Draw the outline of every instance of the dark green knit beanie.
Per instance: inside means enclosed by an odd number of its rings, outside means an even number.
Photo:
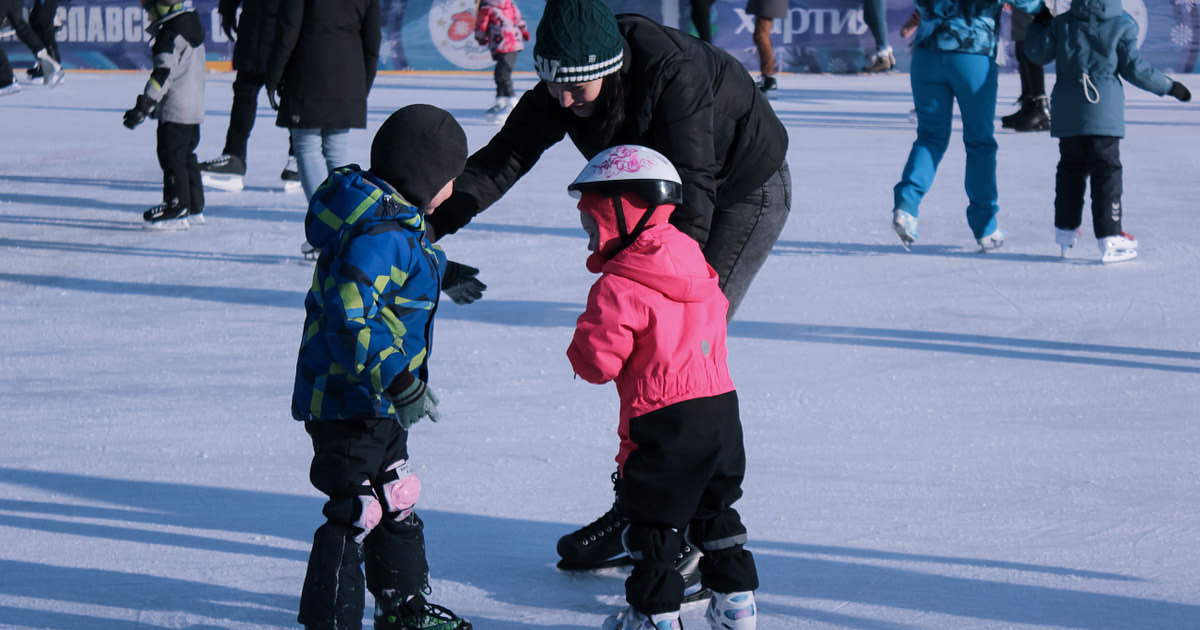
[[[603,0],[548,0],[536,32],[536,42],[534,48],[534,62],[539,78],[550,83],[580,83],[600,78],[620,70],[623,57],[623,40],[613,13]]]

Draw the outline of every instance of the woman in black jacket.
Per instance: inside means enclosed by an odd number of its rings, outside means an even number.
[[[683,200],[670,222],[700,243],[730,303],[730,319],[780,233],[790,210],[790,177],[785,160],[788,140],[786,130],[743,66],[727,53],[691,36],[638,15],[614,16],[601,0],[549,0],[538,27],[534,55],[540,82],[522,97],[500,133],[469,158],[465,171],[456,181],[455,193],[429,220],[437,238],[456,231],[497,200],[533,167],[544,151],[568,135],[586,159],[615,144],[640,144],[657,150],[670,159],[684,180]]]
[[[267,70],[266,86],[273,105],[278,92],[277,125],[291,130],[292,142],[306,199],[310,199],[329,171],[348,162],[348,142],[349,128],[366,128],[367,96],[375,76],[381,40],[379,0],[283,0],[279,8],[278,32]]]

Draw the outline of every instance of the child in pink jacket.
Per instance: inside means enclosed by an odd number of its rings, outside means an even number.
[[[594,384],[615,381],[620,400],[617,511],[629,521],[622,538],[635,564],[625,586],[629,608],[605,621],[605,630],[636,628],[678,628],[684,585],[673,561],[685,536],[704,553],[699,565],[702,584],[713,592],[707,613],[712,623],[738,630],[755,628],[756,618],[753,591],[759,586],[753,556],[743,548],[747,535],[738,513],[731,506],[740,496],[746,462],[736,393],[726,362],[726,314],[728,303],[697,242],[667,222],[683,195],[679,173],[661,153],[636,145],[620,145],[601,152],[593,158],[567,190],[580,199],[581,222],[589,237],[588,270],[602,274],[591,290],[567,353],[575,373]]]
[[[497,92],[496,103],[486,111],[488,120],[494,122],[503,122],[516,103],[513,90],[511,75],[518,52],[524,48],[524,42],[530,40],[530,34],[519,9],[513,0],[480,0],[476,14],[475,37],[477,43],[488,47],[495,62],[494,76]]]

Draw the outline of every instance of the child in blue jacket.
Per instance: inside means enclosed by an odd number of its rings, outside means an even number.
[[[372,142],[370,171],[351,164],[337,169],[315,190],[305,222],[306,236],[321,251],[305,303],[307,313],[299,353],[292,404],[292,417],[303,422],[314,446],[309,480],[329,498],[322,509],[326,520],[315,532],[300,602],[299,623],[309,628],[360,628],[365,603],[364,586],[375,596],[375,630],[469,629],[471,625],[448,610],[424,600],[429,588],[422,522],[414,510],[422,485],[408,464],[407,431],[422,416],[437,421],[437,400],[427,385],[433,320],[440,290],[446,290],[456,302],[469,302],[480,295],[461,296],[463,285],[482,289],[471,268],[447,262],[444,252],[426,237],[425,217],[448,197],[468,155],[465,133],[449,113],[428,105],[412,105],[394,112],[382,125]]]
[[[1025,52],[1034,63],[1056,62],[1056,79],[1051,102],[1051,135],[1059,139],[1060,157],[1056,180],[1055,211],[1056,240],[1063,255],[1075,244],[1082,218],[1085,185],[1091,181],[1093,228],[1104,263],[1136,258],[1138,242],[1122,230],[1122,165],[1119,154],[1119,139],[1124,136],[1124,99],[1122,78],[1136,86],[1160,96],[1169,94],[1181,101],[1191,100],[1188,89],[1147,64],[1137,50],[1137,23],[1123,11],[1121,0],[1075,0],[1068,12],[1054,18],[1047,9],[1037,14],[1026,37]]]

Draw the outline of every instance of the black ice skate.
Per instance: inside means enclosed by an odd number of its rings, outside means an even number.
[[[244,178],[246,167],[243,159],[229,154],[223,154],[216,158],[200,163],[201,176],[204,185],[231,192],[240,192],[244,187]]]
[[[1035,97],[1021,96],[1020,101],[1020,106],[1017,112],[1001,118],[1002,127],[1021,132],[1036,131],[1049,131],[1051,120],[1047,97],[1043,95]]]
[[[295,156],[290,156],[281,172],[280,177],[284,184],[284,192],[291,193],[302,191],[302,184],[298,172],[297,162]]]
[[[711,598],[712,591],[701,584],[701,575],[699,569],[699,562],[702,555],[699,549],[685,541],[675,561],[676,568],[683,578],[684,582],[684,594],[683,603],[706,602]]]
[[[188,209],[177,203],[165,203],[151,208],[142,214],[146,229],[179,230],[188,229]]]
[[[445,607],[427,602],[423,596],[419,594],[411,597],[399,606],[397,610],[386,612],[380,611],[377,606],[375,617],[375,630],[472,630],[471,622],[461,618]]]
[[[622,533],[629,521],[618,514],[615,506],[590,524],[560,538],[557,544],[557,551],[561,558],[557,565],[561,570],[592,570],[601,568],[631,564],[632,560],[622,544]]]

